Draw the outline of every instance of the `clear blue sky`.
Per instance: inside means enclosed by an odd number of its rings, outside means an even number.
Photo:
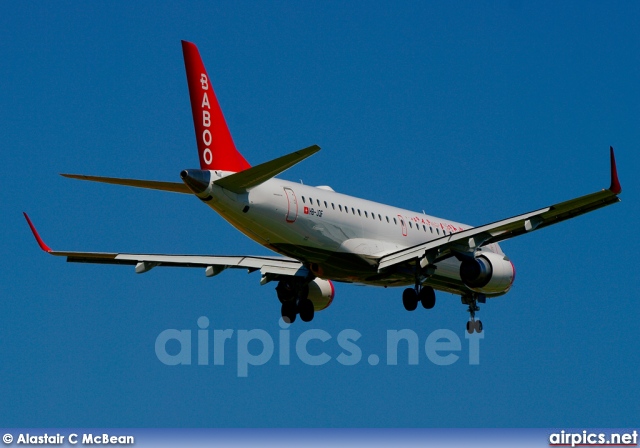
[[[203,2],[184,5],[151,2],[3,3],[0,7],[0,108],[2,252],[0,275],[0,418],[4,426],[97,427],[352,426],[634,426],[640,414],[638,284],[638,144],[640,140],[640,5],[636,2],[523,2],[518,0],[446,4],[400,3]],[[480,307],[485,330],[479,365],[469,365],[463,330],[467,315],[458,297],[440,293],[435,309],[407,313],[401,305],[401,289],[378,289],[338,284],[334,305],[317,315],[312,325],[294,324],[289,332],[293,343],[306,328],[320,328],[334,337],[326,343],[312,342],[310,351],[328,353],[333,359],[324,366],[307,366],[292,355],[291,366],[278,365],[278,357],[238,379],[232,339],[224,367],[184,365],[168,367],[154,353],[155,337],[165,329],[189,329],[195,334],[199,316],[208,316],[211,329],[261,329],[278,338],[279,305],[272,285],[258,286],[259,275],[236,271],[206,279],[202,270],[160,269],[136,276],[131,267],[70,264],[39,251],[20,212],[28,211],[48,244],[56,249],[211,254],[268,254],[190,196],[78,182],[57,176],[64,172],[178,181],[180,169],[198,166],[180,43],[181,38],[198,44],[238,148],[255,164],[316,143],[324,150],[282,176],[314,185],[328,184],[338,191],[478,225],[608,187],[608,146],[615,146],[624,202],[501,245],[519,270],[513,291]],[[384,363],[385,332],[410,328],[422,342],[436,329],[453,329],[463,342],[459,361],[449,366],[433,365],[421,350],[419,366],[409,365],[404,353],[395,367]],[[337,363],[336,335],[345,328],[359,331],[363,360],[351,368]],[[375,367],[366,362],[372,352],[384,360]]]

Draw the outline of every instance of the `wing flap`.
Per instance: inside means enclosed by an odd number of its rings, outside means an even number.
[[[307,269],[298,261],[284,257],[243,256],[180,255],[156,254],[103,253],[99,252],[72,252],[50,251],[51,255],[67,257],[67,262],[87,263],[133,265],[145,264],[149,268],[135,272],[146,272],[152,267],[185,267],[206,269],[210,267],[217,267],[219,272],[225,269],[236,268],[246,269],[250,272],[260,270],[262,275],[283,276],[296,276],[305,277],[308,273]]]
[[[506,236],[514,232],[519,228],[524,226],[524,222],[528,219],[537,217],[550,210],[549,207],[532,212],[527,213],[489,224],[469,229],[439,238],[426,243],[403,249],[385,256],[380,259],[378,268],[379,272],[393,265],[418,258],[423,258],[427,252],[436,251],[439,259],[447,258],[443,255],[452,255],[451,250],[463,247],[469,248],[474,247],[481,247],[482,245],[489,244],[489,241],[495,242],[512,237]]]

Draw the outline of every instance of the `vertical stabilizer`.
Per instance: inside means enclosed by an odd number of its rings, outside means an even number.
[[[251,167],[241,154],[237,151],[205,68],[196,45],[186,41],[182,41],[182,46],[194,124],[201,170],[218,170],[239,172]]]

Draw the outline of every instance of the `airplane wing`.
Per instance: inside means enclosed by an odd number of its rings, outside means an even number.
[[[422,268],[451,256],[463,257],[472,255],[480,247],[534,231],[595,210],[620,201],[618,197],[622,190],[618,178],[613,148],[611,146],[610,151],[611,175],[611,184],[609,189],[604,190],[537,210],[488,224],[447,235],[432,241],[411,247],[386,255],[379,260],[378,270],[380,272],[399,264],[419,260]]]
[[[134,265],[136,273],[144,273],[157,266],[184,267],[201,268],[205,270],[205,275],[209,277],[216,275],[228,268],[242,268],[247,269],[249,273],[259,270],[262,275],[261,284],[286,276],[306,277],[309,273],[306,267],[297,260],[285,257],[253,256],[226,256],[192,255],[141,254],[121,253],[91,252],[56,251],[49,248],[42,239],[27,214],[23,213],[41,249],[51,255],[67,257],[67,262]]]

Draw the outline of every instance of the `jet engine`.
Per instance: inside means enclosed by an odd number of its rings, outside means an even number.
[[[334,297],[335,291],[334,287],[331,281],[318,278],[316,278],[308,284],[308,298],[313,303],[315,311],[319,311],[328,307],[331,303]]]
[[[503,293],[507,292],[510,288],[515,278],[515,269],[512,263],[507,257],[491,252],[483,252],[475,258],[468,258],[463,261],[460,266],[460,277],[464,284],[471,289],[476,292],[488,294]]]

